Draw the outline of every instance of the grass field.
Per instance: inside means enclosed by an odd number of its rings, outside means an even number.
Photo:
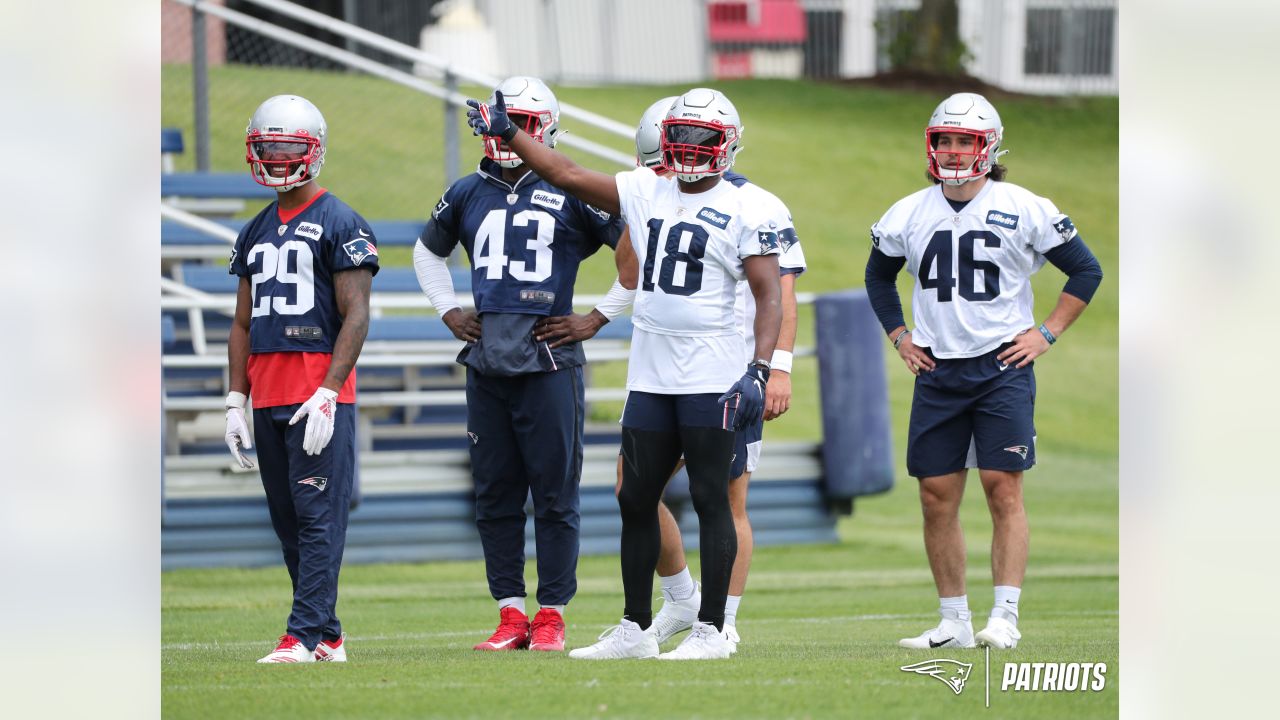
[[[1010,179],[1054,200],[1073,219],[1108,274],[1085,317],[1037,364],[1040,465],[1027,476],[1026,496],[1032,527],[1031,561],[1023,602],[1024,645],[995,661],[990,710],[983,708],[981,655],[954,651],[936,655],[977,663],[960,697],[933,679],[901,672],[897,667],[929,657],[897,649],[893,641],[934,623],[936,602],[924,557],[914,482],[902,476],[890,494],[860,500],[852,517],[841,520],[839,546],[759,548],[739,618],[744,642],[734,661],[702,664],[582,664],[563,657],[479,656],[468,648],[491,630],[496,617],[480,563],[345,567],[341,611],[350,635],[352,662],[345,666],[261,667],[252,664],[280,633],[290,598],[284,569],[175,571],[163,575],[162,684],[167,717],[250,717],[285,711],[383,717],[937,717],[1105,717],[1117,714],[1118,658],[1118,100],[993,98],[1004,120]],[[760,81],[717,84],[736,102],[747,127],[738,169],[783,198],[792,209],[810,267],[798,289],[818,293],[861,286],[870,226],[893,201],[923,185],[922,125],[940,96],[804,82]],[[438,103],[356,75],[214,68],[214,169],[243,171],[242,127],[256,103],[276,92],[299,92],[315,100],[329,118],[332,136],[324,182],[370,218],[424,218],[443,188]],[[1003,660],[1108,662],[1108,684],[1102,693],[999,694],[999,669]],[[570,646],[586,645],[621,613],[617,557],[583,559],[579,594],[568,612]],[[990,603],[989,524],[980,492],[974,490],[965,501],[971,605],[981,619]],[[793,410],[768,428],[769,438],[820,438],[817,364],[804,358],[796,363]],[[683,87],[556,88],[560,98],[631,123],[652,100]],[[189,68],[165,66],[162,124],[190,127]],[[896,453],[903,453],[912,380],[886,345]],[[613,277],[612,258],[602,252],[585,266],[577,291],[603,293]],[[1036,277],[1037,317],[1045,317],[1062,286],[1062,275],[1048,267]],[[813,344],[812,309],[802,309],[799,344]],[[620,385],[624,365],[596,367],[599,381]],[[566,121],[567,128],[596,140],[602,136]],[[910,280],[899,284],[909,306]],[[407,261],[387,251],[383,262]]]

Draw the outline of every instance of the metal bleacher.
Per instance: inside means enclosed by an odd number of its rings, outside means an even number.
[[[173,173],[172,156],[184,150],[181,132],[162,130],[161,311],[165,463],[163,491],[162,564],[163,568],[279,564],[281,551],[269,524],[258,473],[234,468],[224,444],[224,397],[227,391],[226,341],[239,281],[226,270],[231,244],[245,222],[246,201],[268,202],[276,193],[253,182],[247,173]],[[351,515],[346,554],[348,562],[418,561],[481,557],[475,525],[466,431],[465,376],[455,359],[462,345],[430,309],[411,267],[383,267],[374,278],[369,331],[358,366],[357,505]],[[814,443],[771,443],[753,480],[750,505],[757,544],[836,541],[835,518],[823,497],[820,452]],[[592,421],[592,404],[625,399],[625,389],[591,382],[592,366],[626,360],[631,332],[629,316],[613,320],[586,344],[588,415],[582,483],[582,553],[617,553],[620,523],[613,494],[620,431],[614,418]],[[413,245],[426,220],[371,220],[380,247]],[[696,520],[687,500],[687,480],[676,479],[667,493],[693,547],[697,543]],[[453,278],[461,303],[470,308],[471,272],[454,267]],[[585,312],[600,296],[578,295],[574,302]],[[530,522],[526,553],[535,554]]]

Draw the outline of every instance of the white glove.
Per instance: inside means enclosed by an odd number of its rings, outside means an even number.
[[[311,398],[302,405],[291,419],[288,425],[295,425],[302,417],[307,417],[303,448],[308,455],[319,455],[331,440],[333,434],[336,409],[336,400],[338,393],[320,386]]]
[[[252,448],[252,444],[244,411],[246,400],[245,394],[233,391],[226,397],[226,426],[225,441],[238,465],[243,469],[253,469],[256,465],[242,450]]]

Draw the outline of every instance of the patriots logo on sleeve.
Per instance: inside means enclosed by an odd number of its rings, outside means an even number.
[[[235,247],[233,247],[229,261],[229,268],[235,268],[234,267],[238,256],[238,249]],[[233,274],[234,270],[232,269]]]
[[[798,238],[794,228],[788,227],[778,232],[778,241],[783,253],[786,253],[794,245],[798,242]]]
[[[881,239],[877,234],[875,229],[873,226],[870,231],[870,237],[873,247],[878,249],[880,245]]]
[[[757,232],[760,245],[760,253],[764,254],[779,248],[779,238],[778,233],[762,230]]]
[[[365,258],[372,257],[378,257],[378,252],[377,247],[368,239],[364,237],[360,237],[343,245],[343,248],[355,265],[360,265]],[[366,234],[361,229],[361,235]]]
[[[1078,233],[1071,219],[1068,216],[1064,215],[1053,223],[1054,230],[1060,235],[1064,242],[1071,240]]]
[[[445,199],[445,195],[442,196],[436,205],[432,213],[433,219],[438,219],[439,214],[445,210],[450,205]],[[447,188],[445,193],[447,196]]]
[[[611,214],[588,204],[583,203],[586,209],[599,217],[602,221],[608,222],[611,218]]]

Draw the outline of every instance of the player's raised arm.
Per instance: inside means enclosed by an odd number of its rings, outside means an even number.
[[[613,214],[619,214],[621,210],[617,186],[613,176],[584,168],[565,155],[554,151],[535,140],[510,122],[502,91],[495,91],[493,105],[488,105],[474,99],[466,101],[472,109],[468,111],[468,121],[475,134],[500,138],[532,170],[544,180],[571,193],[583,201]]]

